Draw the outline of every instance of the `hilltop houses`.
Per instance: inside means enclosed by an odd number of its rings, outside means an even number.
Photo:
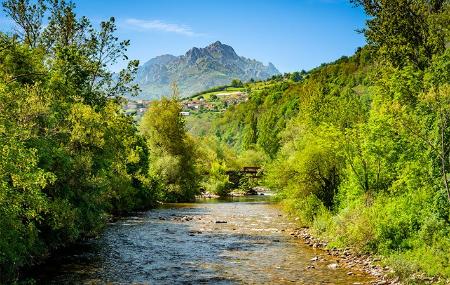
[[[230,92],[226,93],[222,93],[209,95],[207,100],[200,96],[200,98],[198,97],[187,99],[182,102],[184,111],[199,111],[203,110],[212,111],[223,111],[227,107],[241,103],[247,101],[248,99],[247,93],[243,92]]]
[[[149,100],[137,100],[135,101],[131,99],[129,99],[127,103],[123,108],[126,113],[129,114],[134,114],[136,121],[140,120],[140,119],[146,111],[151,101]]]
[[[234,91],[236,92],[212,93],[202,96],[202,95],[192,98],[186,98],[181,101],[182,107],[182,111],[179,115],[185,116],[189,116],[193,113],[207,111],[216,112],[220,112],[231,106],[244,102],[248,100],[248,96],[246,92]],[[136,121],[139,121],[147,110],[152,100],[137,100],[129,99],[123,108],[126,113],[133,116]]]

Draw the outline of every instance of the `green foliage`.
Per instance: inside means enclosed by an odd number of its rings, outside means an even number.
[[[324,125],[320,127],[312,133],[306,132],[301,134],[291,142],[286,144],[280,153],[276,161],[273,162],[269,169],[269,173],[267,179],[273,188],[278,189],[286,189],[285,198],[301,199],[305,199],[312,196],[316,197],[324,206],[331,210],[334,204],[334,199],[337,193],[340,180],[340,172],[345,161],[342,152],[342,147],[339,141],[342,141],[340,132],[331,126]]]
[[[329,240],[332,246],[345,247],[379,255],[407,282],[423,273],[448,280],[450,276],[450,101],[449,1],[371,0],[354,0],[370,17],[365,32],[369,45],[358,49],[355,54],[306,72],[278,75],[267,81],[245,83],[249,100],[231,107],[221,114],[201,115],[209,122],[199,127],[188,121],[189,129],[201,137],[188,136],[175,89],[173,98],[153,102],[142,121],[139,132],[131,119],[121,111],[121,95],[137,93],[137,87],[132,84],[137,62],[133,61],[115,77],[105,68],[124,56],[129,41],[119,42],[115,35],[115,19],[101,23],[99,30],[94,29],[88,20],[74,15],[74,6],[63,1],[40,1],[10,0],[4,2],[5,12],[17,23],[18,33],[12,36],[0,34],[0,207],[0,283],[17,278],[18,268],[33,264],[52,250],[84,237],[96,236],[111,215],[152,206],[157,201],[191,201],[202,187],[209,192],[225,195],[238,184],[247,191],[256,182],[247,176],[235,184],[227,173],[249,166],[264,167],[264,182],[277,192],[288,210],[317,234]],[[245,87],[237,80],[230,86],[220,86],[204,93]],[[48,17],[47,26],[41,23]]]
[[[301,80],[302,78],[302,74],[301,76],[300,72],[296,72],[298,71],[294,72],[290,75],[290,79],[294,82],[297,82]]]
[[[370,46],[360,50],[351,58],[342,58],[334,64],[325,65],[312,71],[304,83],[307,92],[299,94],[302,98],[298,117],[289,123],[283,134],[283,146],[268,171],[267,181],[281,192],[288,207],[296,213],[306,225],[338,247],[352,247],[360,251],[382,255],[405,281],[420,277],[420,273],[450,279],[448,244],[450,228],[450,198],[448,190],[449,157],[448,96],[448,50],[440,39],[448,38],[448,30],[436,29],[436,26],[448,26],[448,2],[442,1],[391,1],[354,1],[365,7],[371,18],[365,31]],[[336,170],[338,177],[332,191],[324,191],[317,178],[330,176],[326,169],[331,166]],[[370,65],[371,57],[376,61],[376,69]],[[367,51],[374,53],[375,57],[368,56]]]
[[[208,174],[207,179],[204,183],[204,187],[207,192],[215,194],[221,196],[227,196],[232,189],[232,184],[229,180],[229,176],[226,173],[226,168],[225,164],[215,161],[211,163],[211,167]]]
[[[424,0],[415,1],[407,0],[352,0],[352,2],[363,7],[365,11],[371,18],[367,23],[367,27],[364,31],[369,44],[377,48],[378,54],[396,67],[401,67],[411,64],[420,69],[427,67],[434,55],[442,53],[446,48],[448,41],[448,28],[444,28],[450,25],[449,3],[445,0],[428,1]]]
[[[241,80],[237,79],[233,79],[231,83],[231,86],[236,88],[241,87],[243,87],[243,84]]]
[[[448,44],[449,38],[450,5],[448,1],[362,0],[353,2],[363,7],[370,17],[365,32],[369,45],[358,49],[354,56],[341,58],[333,63],[325,64],[308,72],[279,75],[266,82],[248,83],[249,100],[229,109],[213,123],[213,134],[236,150],[240,164],[253,160],[247,151],[262,150],[268,157],[262,164],[265,171],[264,183],[277,191],[282,202],[291,213],[299,218],[300,223],[311,227],[313,232],[329,240],[332,246],[351,247],[359,251],[384,256],[383,262],[389,265],[407,282],[411,282],[423,275],[436,276],[448,281],[450,277],[450,255],[448,250],[450,231],[450,57]]]
[[[273,158],[280,146],[280,142],[279,133],[285,128],[285,120],[291,117],[296,113],[298,106],[297,99],[294,99],[296,86],[289,87],[286,83],[279,83],[268,85],[268,87],[261,90],[257,90],[256,85],[249,85],[250,89],[249,99],[248,101],[229,108],[213,123],[213,128],[210,133],[215,135],[222,141],[232,146],[238,151],[257,148],[262,150],[269,156]]]
[[[233,188],[234,185],[227,172],[231,170],[235,170],[240,168],[234,151],[228,146],[222,143],[212,136],[195,138],[194,142],[197,146],[196,151],[196,155],[197,159],[196,163],[196,167],[201,179],[200,183],[203,190],[207,192],[221,196],[227,196]]]
[[[150,153],[150,165],[149,170],[150,176],[158,180],[166,189],[162,195],[162,198],[168,201],[190,201],[194,199],[198,191],[198,177],[195,165],[195,156],[194,141],[186,134],[184,118],[181,115],[182,107],[178,100],[176,88],[175,95],[170,98],[164,98],[159,101],[154,101],[145,114],[140,125],[141,131],[147,139],[148,146]]]
[[[0,283],[12,281],[18,277],[19,268],[37,263],[53,250],[85,237],[95,236],[105,225],[110,215],[148,207],[156,203],[155,183],[148,174],[149,153],[144,138],[140,135],[131,118],[124,115],[121,109],[121,96],[135,92],[136,86],[131,85],[137,62],[133,62],[114,79],[106,67],[125,55],[128,41],[120,42],[114,35],[115,28],[114,19],[101,23],[99,30],[94,29],[86,18],[78,18],[74,13],[74,6],[63,1],[12,1],[4,1],[5,12],[16,22],[18,34],[11,36],[0,34],[0,276]],[[41,25],[44,17],[49,19],[46,26]]]

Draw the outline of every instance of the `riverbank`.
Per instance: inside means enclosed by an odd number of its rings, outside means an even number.
[[[338,262],[334,264],[329,264],[330,268],[336,268],[340,267],[350,270],[346,273],[352,276],[354,268],[365,272],[373,276],[377,279],[371,284],[378,285],[383,285],[387,284],[394,285],[399,285],[401,284],[398,277],[390,277],[394,272],[389,267],[380,265],[381,258],[379,258],[368,255],[355,253],[352,249],[348,248],[344,249],[330,248],[328,246],[328,242],[317,238],[313,236],[308,228],[301,228],[291,232],[290,235],[298,239],[300,239],[307,245],[313,248],[320,249],[327,253],[327,255],[333,256],[338,258]],[[319,261],[315,257],[312,262]]]
[[[199,195],[196,196],[196,199],[215,199],[239,197],[243,197],[250,196],[248,197],[257,196],[273,196],[273,192],[269,189],[264,187],[258,187],[260,186],[252,188],[250,191],[246,191],[238,189],[232,191],[225,196],[221,196],[213,193],[208,192],[204,192]]]
[[[377,279],[371,283],[374,285],[399,285],[404,284],[394,270],[388,266],[384,265],[383,266],[382,257],[378,257],[367,254],[358,253],[350,248],[340,249],[334,248],[330,248],[328,242],[315,237],[308,228],[303,227],[290,232],[290,235],[304,242],[304,243],[312,248],[323,250],[327,255],[337,257],[338,262],[334,264],[330,264],[330,268],[344,268],[349,270],[347,274],[351,275],[355,269],[365,272]],[[450,284],[450,282],[434,277],[435,278],[428,277],[422,273],[418,273],[410,277],[408,284]],[[315,262],[320,260],[314,257],[311,261]],[[313,264],[311,269],[314,269]]]

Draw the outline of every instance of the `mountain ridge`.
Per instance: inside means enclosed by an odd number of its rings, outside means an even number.
[[[274,65],[270,62],[266,66],[261,62],[238,55],[232,47],[217,41],[203,48],[194,47],[188,50],[185,54],[178,56],[167,54],[158,56],[151,59],[139,67],[135,82],[141,86],[142,92],[138,97],[141,99],[157,99],[170,94],[170,85],[173,81],[177,83],[181,97],[186,97],[215,86],[229,84],[232,79],[238,79],[242,81],[248,81],[252,78],[256,80],[263,80],[280,73]]]

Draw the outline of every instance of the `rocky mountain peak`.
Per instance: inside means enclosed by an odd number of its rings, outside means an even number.
[[[220,41],[216,41],[205,48],[212,57],[217,58],[223,58],[234,59],[238,58],[238,56],[232,47],[228,45],[224,44],[223,45]]]
[[[203,53],[202,49],[196,47],[194,47],[189,50],[189,51],[186,52],[185,57],[187,59],[188,63],[193,64],[198,60],[196,59],[203,57],[204,55],[204,51]]]
[[[244,82],[253,79],[266,79],[274,75],[280,73],[273,64],[265,65],[261,62],[237,55],[234,49],[230,46],[217,41],[203,48],[194,47],[190,49],[182,56],[165,55],[156,57],[152,59],[140,67],[137,74],[136,83],[140,84],[142,91],[140,98],[145,99],[158,98],[170,94],[170,82],[177,82],[182,97],[191,95],[197,92],[216,86],[228,84],[234,79],[239,79]]]

